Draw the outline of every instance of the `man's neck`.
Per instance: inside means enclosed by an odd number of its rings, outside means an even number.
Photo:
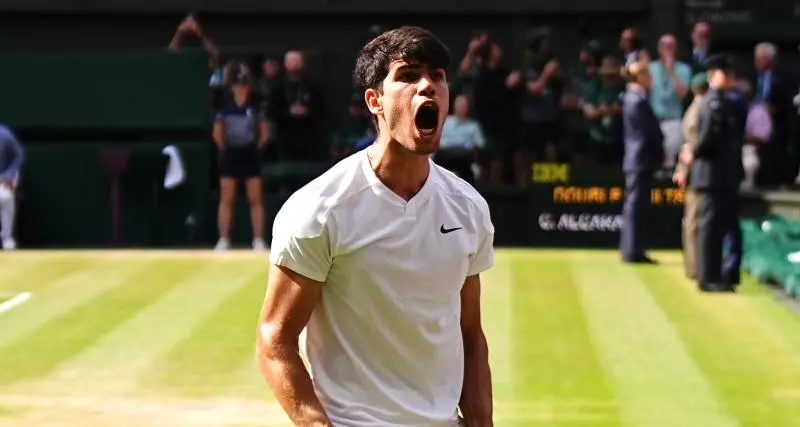
[[[287,72],[286,75],[288,80],[293,81],[295,82],[300,80],[301,76],[300,73],[291,73]]]
[[[412,153],[393,140],[379,136],[377,142],[367,149],[367,154],[372,168],[380,181],[396,194],[405,200],[409,200],[420,191],[428,178],[430,170],[430,165],[428,156]]]

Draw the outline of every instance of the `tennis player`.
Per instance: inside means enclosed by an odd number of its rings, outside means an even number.
[[[479,274],[492,266],[494,230],[486,201],[467,183],[433,163],[429,157],[438,147],[449,98],[445,69],[451,64],[448,50],[434,35],[418,27],[403,27],[381,34],[361,49],[354,73],[379,134],[373,145],[345,159],[292,195],[277,215],[274,226],[268,287],[258,326],[258,362],[268,384],[295,425],[307,427],[411,427],[493,426],[492,388],[487,343],[481,323]]]

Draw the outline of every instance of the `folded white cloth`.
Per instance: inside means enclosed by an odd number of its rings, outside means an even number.
[[[169,158],[164,180],[164,188],[168,189],[172,189],[178,186],[184,182],[186,178],[186,172],[179,149],[173,145],[169,145],[162,150],[162,154],[167,155]]]

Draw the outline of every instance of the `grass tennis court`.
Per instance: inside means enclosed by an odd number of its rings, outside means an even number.
[[[800,319],[762,287],[747,281],[738,295],[703,295],[682,277],[678,252],[655,253],[659,266],[623,267],[614,252],[498,250],[495,269],[484,275],[484,312],[492,359],[498,427],[558,426],[635,427],[800,426]],[[26,291],[30,297],[0,314],[0,427],[86,426],[90,427],[289,426],[253,363],[255,323],[264,292],[267,257],[249,252],[30,252],[0,253],[0,304]]]

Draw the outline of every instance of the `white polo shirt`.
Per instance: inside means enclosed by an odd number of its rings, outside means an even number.
[[[460,327],[460,291],[466,277],[483,272],[492,266],[494,230],[486,201],[471,185],[431,162],[430,174],[420,192],[407,202],[378,181],[364,150],[346,158],[291,196],[275,217],[270,261],[311,279],[325,283],[321,299],[308,324],[301,343],[316,390],[327,414],[336,427],[387,427],[392,426],[453,427],[464,378],[463,342]]]

